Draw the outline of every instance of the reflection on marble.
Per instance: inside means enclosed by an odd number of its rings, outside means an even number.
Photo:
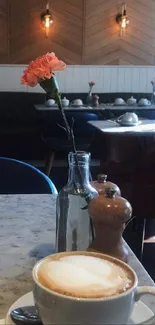
[[[56,197],[52,195],[24,195],[20,196],[0,196],[0,225],[1,223],[0,232],[0,318],[4,317],[9,306],[18,298],[32,289],[32,284],[31,271],[36,261],[41,258],[54,252],[55,232],[55,205]]]
[[[22,295],[33,289],[31,271],[36,261],[54,252],[55,234],[55,207],[56,197],[52,195],[1,195],[0,198],[0,277],[0,318],[3,318],[11,304]],[[138,276],[140,285],[153,285],[153,282],[147,273],[130,250],[130,264],[134,269]],[[155,298],[145,298],[145,300],[150,307],[155,311]]]

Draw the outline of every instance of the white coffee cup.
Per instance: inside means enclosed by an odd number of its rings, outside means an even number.
[[[54,105],[55,104],[55,100],[53,99],[48,99],[45,104],[46,104],[47,107],[50,107]]]
[[[33,270],[34,290],[34,300],[43,324],[48,325],[53,325],[57,324],[64,325],[84,325],[96,325],[127,324],[132,312],[135,301],[136,302],[144,295],[149,294],[155,296],[155,287],[137,287],[138,281],[137,276],[132,268],[124,263],[112,257],[98,253],[88,252],[70,252],[68,254],[76,255],[80,254],[92,256],[96,258],[107,259],[113,263],[118,264],[129,273],[132,275],[132,285],[125,292],[106,298],[79,298],[66,295],[51,290],[42,285],[37,275],[40,267],[48,258],[64,258],[69,252],[65,252],[52,255],[42,260],[35,265]],[[154,316],[151,320],[155,318]]]
[[[82,100],[80,99],[76,99],[72,101],[71,104],[71,105],[76,106],[82,106],[83,104]]]
[[[151,103],[148,99],[144,98],[141,98],[138,103],[140,105],[147,106],[151,105]]]
[[[115,101],[116,106],[117,105],[121,105],[126,103],[125,102],[122,98],[117,98]]]
[[[138,121],[138,117],[135,113],[129,112],[127,112],[125,113],[119,117],[116,121],[121,125],[133,125],[137,124],[139,120]]]

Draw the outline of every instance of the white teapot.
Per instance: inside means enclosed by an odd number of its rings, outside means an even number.
[[[134,113],[130,112],[126,112],[126,113],[119,117],[116,121],[118,123],[123,126],[130,126],[137,125],[139,121],[138,116]]]
[[[69,100],[65,97],[61,100],[62,106],[67,107],[69,106]]]
[[[135,105],[137,102],[137,100],[132,96],[127,100],[127,104],[130,105]]]

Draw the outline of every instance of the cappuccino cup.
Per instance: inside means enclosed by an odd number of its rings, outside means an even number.
[[[33,269],[34,291],[34,300],[40,317],[44,325],[89,325],[96,325],[127,324],[131,315],[134,303],[140,299],[142,295],[149,294],[155,295],[155,287],[137,287],[138,280],[134,270],[126,264],[119,260],[104,254],[91,252],[77,251],[75,252],[66,252],[54,254],[43,259],[36,264]]]

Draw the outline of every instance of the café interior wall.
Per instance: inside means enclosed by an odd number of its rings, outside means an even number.
[[[120,38],[119,27],[115,19],[117,13],[120,9],[122,1],[118,0],[52,0],[50,8],[53,14],[53,24],[50,29],[49,37],[45,38],[45,31],[40,20],[40,14],[45,8],[46,1],[42,0],[0,0],[0,91],[42,92],[42,89],[38,86],[34,88],[29,88],[20,84],[20,78],[23,70],[29,61],[48,51],[54,51],[58,57],[67,63],[67,68],[65,72],[57,73],[58,82],[62,93],[86,93],[88,90],[88,82],[92,80],[96,82],[94,93],[152,93],[152,88],[150,82],[155,75],[155,35],[154,31],[155,27],[155,3],[151,0],[126,0],[127,8],[127,12],[130,22],[128,27],[124,36]]]
[[[48,39],[45,36],[45,31],[40,19],[40,15],[45,8],[46,1],[42,0],[0,0],[0,64],[26,64],[31,60],[40,55],[49,51],[53,51],[69,65],[120,65],[130,65],[147,66],[155,64],[155,35],[154,31],[155,27],[155,3],[151,0],[126,0],[127,9],[127,13],[130,23],[123,37],[120,36],[120,28],[116,21],[116,14],[121,10],[122,0],[52,0],[50,8],[53,14],[53,25],[51,26]]]
[[[139,93],[150,94],[152,91],[152,86],[150,82],[155,75],[155,66],[123,66],[85,65],[67,65],[67,69],[65,71],[56,73],[61,92],[64,93],[88,93],[88,81],[95,81],[97,85],[93,88],[94,93],[122,93],[122,97],[124,93]],[[0,92],[18,92],[39,93],[44,92],[39,85],[35,87],[31,88],[21,84],[20,80],[24,69],[27,65],[0,65]]]

